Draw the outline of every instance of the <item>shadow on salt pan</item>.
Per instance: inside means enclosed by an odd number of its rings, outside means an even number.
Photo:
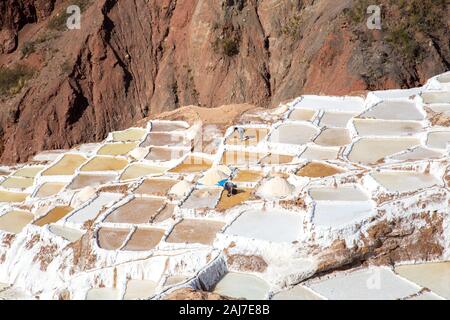
[[[260,300],[265,299],[268,293],[270,288],[268,284],[263,280],[253,275],[241,273],[230,272],[225,275],[216,285],[213,291],[215,293],[226,296],[236,298],[243,298],[249,300]]]
[[[232,235],[261,240],[282,243],[295,241],[298,237],[301,231],[302,217],[300,214],[279,210],[268,211],[256,210],[250,210],[244,212],[223,232],[228,235]]]
[[[420,292],[420,287],[405,280],[393,273],[390,269],[378,267],[368,269],[355,271],[347,274],[340,273],[333,275],[327,279],[312,280],[307,286],[316,292],[325,297],[332,300],[393,300],[407,297]]]

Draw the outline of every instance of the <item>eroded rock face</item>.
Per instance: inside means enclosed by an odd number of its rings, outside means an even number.
[[[137,0],[125,5],[116,0],[84,1],[81,30],[61,31],[50,29],[49,22],[66,10],[65,1],[23,0],[8,0],[0,3],[1,50],[0,65],[29,64],[38,71],[17,96],[1,98],[0,131],[0,161],[9,163],[28,160],[29,156],[40,150],[66,148],[82,142],[101,140],[110,131],[127,127],[143,117],[191,104],[210,107],[233,103],[250,103],[262,107],[273,106],[304,93],[344,94],[361,90],[420,85],[426,78],[449,68],[448,29],[420,33],[423,63],[406,61],[385,38],[389,35],[365,29],[365,21],[353,21],[347,11],[352,6],[358,10],[359,1],[337,1],[331,7],[328,1],[207,1]],[[33,48],[24,56],[22,50],[27,42]],[[439,10],[444,14],[435,18],[447,21],[445,10]],[[392,11],[399,11],[398,7],[385,7]],[[396,12],[389,12],[385,15],[395,17]]]

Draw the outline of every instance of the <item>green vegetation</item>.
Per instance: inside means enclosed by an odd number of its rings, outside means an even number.
[[[223,54],[229,57],[231,57],[238,54],[239,52],[239,41],[237,38],[233,37],[226,37],[222,39],[219,38],[214,41],[213,46],[215,52]]]
[[[65,60],[61,65],[61,75],[68,75],[72,70],[72,65],[69,60]]]
[[[28,80],[33,76],[35,70],[25,65],[19,64],[11,68],[5,67],[0,67],[0,96],[14,95],[20,92],[25,85]]]
[[[31,54],[37,51],[38,49],[37,47],[41,44],[45,43],[56,38],[58,36],[54,33],[52,32],[48,32],[41,35],[36,39],[31,41],[26,41],[21,48],[22,58],[26,57]]]
[[[67,26],[66,25],[67,19],[69,16],[66,11],[68,5],[76,5],[80,7],[82,13],[90,4],[92,0],[71,0],[66,3],[66,4],[60,12],[59,12],[50,19],[47,26],[49,29],[59,31],[63,31],[67,30]]]
[[[300,13],[295,13],[289,18],[284,26],[281,30],[282,34],[289,37],[293,40],[298,40],[301,36],[301,26],[303,22]]]
[[[423,55],[426,50],[428,43],[425,43],[426,39],[433,38],[436,33],[448,31],[447,22],[447,9],[446,0],[380,0],[377,4],[381,6],[382,14],[382,40],[388,44],[396,54],[408,61],[413,62],[419,62],[423,59]],[[348,22],[355,28],[359,28],[359,33],[367,33],[366,22],[368,17],[367,8],[372,3],[368,0],[352,1],[352,7],[344,11]]]

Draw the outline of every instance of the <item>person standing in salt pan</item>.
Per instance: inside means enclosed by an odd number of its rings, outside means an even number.
[[[238,126],[234,127],[234,131],[233,132],[237,131],[239,135],[240,140],[243,141],[249,139],[249,137],[248,136],[244,136],[245,132],[244,128],[240,127],[236,127]]]

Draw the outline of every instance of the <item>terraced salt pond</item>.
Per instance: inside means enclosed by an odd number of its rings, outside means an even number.
[[[213,291],[213,292],[218,294],[235,298],[243,298],[247,300],[261,300],[265,299],[269,291],[270,287],[265,281],[260,278],[253,275],[246,274],[233,272],[229,272],[217,283]]]
[[[450,261],[445,262],[427,263],[408,265],[395,266],[395,272],[401,276],[411,281],[431,290],[433,292],[446,299],[450,299]]]
[[[94,220],[98,215],[103,208],[108,205],[120,200],[123,196],[123,194],[102,192],[95,197],[95,199],[85,205],[73,213],[67,220],[68,221],[74,223],[78,223],[82,224],[89,220]]]
[[[408,136],[416,134],[421,132],[424,130],[423,126],[421,122],[415,121],[381,120],[371,119],[355,119],[353,123],[357,132],[359,136]]]
[[[308,161],[317,160],[333,160],[337,159],[339,151],[339,148],[331,147],[323,147],[314,145],[310,145],[312,146],[308,146],[302,153],[301,152],[300,159],[310,160]]]
[[[225,142],[226,144],[237,145],[241,145],[252,146],[256,145],[266,137],[269,131],[269,129],[263,128],[244,128],[244,137],[248,138],[241,142],[239,133],[235,130],[231,135],[226,138]]]
[[[180,223],[176,224],[172,231],[169,235],[166,241],[170,243],[197,243],[207,245],[212,245],[217,233],[226,225],[222,222],[209,220],[191,219],[183,219]]]
[[[324,299],[322,298],[310,289],[302,285],[297,285],[291,288],[280,292],[276,294],[272,297],[272,300],[320,300]]]
[[[177,148],[155,147],[151,147],[148,154],[145,156],[145,160],[156,161],[169,161],[174,159],[178,159],[186,155],[189,151],[188,149],[182,148]]]
[[[322,131],[319,135],[314,141],[317,145],[326,146],[343,146],[348,144],[352,142],[350,135],[348,130],[344,128],[327,128]]]
[[[7,178],[1,183],[0,182],[0,186],[4,188],[17,189],[25,189],[32,186],[34,182],[34,178],[30,178],[16,177],[12,176]]]
[[[147,179],[142,182],[137,189],[134,190],[134,194],[144,194],[158,196],[163,196],[168,195],[169,190],[179,181],[174,179],[161,178],[155,178],[151,179]]]
[[[138,228],[132,235],[125,245],[121,250],[128,251],[146,251],[150,250],[154,248],[158,245],[165,233],[165,230],[161,229],[153,228]]]
[[[117,289],[111,288],[93,288],[88,291],[86,296],[86,300],[119,300],[120,298],[119,292]]]
[[[119,228],[101,227],[97,232],[97,242],[99,247],[106,250],[117,250],[121,248],[130,233],[130,229],[126,228]]]
[[[84,188],[88,186],[92,187],[96,187],[100,185],[105,184],[112,181],[116,178],[117,174],[91,174],[81,173],[76,176],[68,186],[67,189],[72,190],[76,190]]]
[[[16,170],[13,174],[13,176],[20,177],[29,178],[33,178],[41,171],[45,169],[45,167],[43,166],[27,166]]]
[[[151,222],[152,220],[162,208],[165,203],[164,199],[160,198],[142,197],[137,197],[114,210],[114,211],[105,218],[104,222],[119,223],[142,224]]]
[[[158,146],[163,147],[172,147],[176,146],[181,147],[190,147],[190,141],[187,141],[183,135],[177,135],[168,133],[156,132],[152,132],[147,135],[144,141],[140,145],[140,147]]]
[[[33,196],[39,198],[43,198],[52,196],[56,194],[62,190],[66,185],[66,183],[58,182],[46,182],[41,185]]]
[[[364,99],[360,97],[334,97],[320,96],[304,95],[299,102],[295,103],[295,108],[304,108],[314,110],[333,111],[348,112],[361,113],[364,109]]]
[[[14,192],[0,190],[0,204],[1,202],[10,203],[19,203],[24,201],[29,195],[28,193]]]
[[[74,209],[68,206],[58,206],[53,208],[50,211],[42,217],[35,221],[33,224],[40,227],[57,222],[64,217],[70,212]]]
[[[189,155],[177,166],[174,168],[170,170],[170,172],[177,173],[188,173],[199,172],[204,171],[208,169],[212,166],[212,161],[209,159],[202,157]]]
[[[137,145],[136,141],[133,143],[108,143],[103,145],[97,152],[98,155],[113,155],[111,156],[125,155],[135,148]]]
[[[120,158],[105,156],[96,156],[92,158],[85,164],[80,168],[80,171],[85,172],[111,171],[119,171],[123,169],[128,165],[128,161],[124,158]]]
[[[345,128],[350,120],[351,120],[351,118],[357,115],[357,113],[351,112],[339,112],[327,111],[329,112],[324,112],[324,113],[320,119],[319,125],[322,127],[334,127]]]
[[[185,122],[169,121],[155,121],[151,122],[151,131],[154,132],[168,132],[183,131],[189,128],[189,124]]]
[[[420,110],[417,106],[415,102],[410,101],[394,100],[387,100],[379,103],[369,109],[360,115],[359,118],[369,118],[387,120],[411,120],[420,121],[425,119],[425,113]]]
[[[222,156],[221,160],[221,164],[238,166],[251,165],[257,164],[261,158],[262,158],[267,154],[263,153],[246,152],[238,151],[225,151]]]
[[[54,234],[61,237],[70,242],[74,242],[79,240],[85,234],[79,230],[71,228],[58,225],[49,225],[49,230]]]
[[[299,169],[296,174],[299,176],[313,178],[326,177],[345,172],[345,170],[338,167],[321,162],[314,162],[314,161],[308,163]]]
[[[416,147],[392,156],[389,158],[392,159],[402,161],[410,161],[426,159],[438,159],[443,157],[444,155],[442,152],[430,149],[426,147],[422,146],[418,146]]]
[[[312,121],[316,114],[316,112],[315,110],[307,109],[294,109],[289,113],[288,118],[289,120],[302,121]]]
[[[31,222],[35,218],[31,212],[19,210],[14,210],[0,216],[0,230],[16,234],[21,232],[23,228]]]
[[[431,148],[442,149],[447,149],[448,144],[450,144],[450,130],[448,131],[438,131],[430,132],[428,135],[426,145]]]
[[[431,187],[435,185],[440,185],[442,184],[434,175],[423,173],[407,171],[397,171],[391,171],[375,172],[370,175],[378,182],[378,183],[391,192],[411,192],[413,191]]]
[[[354,143],[348,156],[350,161],[366,164],[374,164],[382,160],[386,157],[415,146],[420,145],[420,139],[412,137],[394,138],[386,138],[378,137],[376,138],[362,138]]]
[[[120,180],[123,181],[135,179],[146,176],[150,175],[154,175],[163,173],[168,170],[167,169],[166,167],[154,165],[150,165],[139,163],[133,163],[130,165],[125,169],[120,177]]]
[[[269,137],[269,142],[286,144],[301,145],[305,144],[313,139],[319,132],[318,128],[308,123],[284,123],[279,126],[272,131]]]
[[[422,97],[425,104],[432,104],[439,103],[437,104],[446,103],[450,103],[450,92],[442,91],[432,91],[428,92],[425,92],[421,94]]]
[[[140,128],[129,128],[129,129],[122,131],[113,132],[111,135],[112,135],[112,140],[118,142],[137,141],[143,139],[146,134],[147,134],[147,130]]]
[[[203,188],[194,190],[184,202],[181,207],[184,209],[195,209],[206,208],[213,209],[218,201],[222,193],[223,188],[217,188]]]
[[[52,166],[42,172],[42,176],[68,175],[73,175],[78,168],[88,159],[84,156],[79,154],[66,154]]]
[[[374,214],[375,210],[374,203],[369,198],[367,194],[358,186],[342,186],[335,188],[326,187],[312,188],[309,191],[310,196],[315,202],[312,219],[313,223],[317,226],[329,228],[330,227],[340,227],[354,221],[358,221],[362,219],[367,218]]]
[[[298,213],[286,212],[278,210],[269,211],[255,210],[249,210],[244,212],[223,232],[228,235],[234,235],[249,238],[281,243],[294,241],[300,236],[300,229],[302,222],[302,216]]]
[[[375,268],[365,269],[347,273],[339,273],[328,278],[311,281],[307,286],[327,299],[338,300],[392,300],[404,298],[416,294],[420,291],[420,287],[409,282],[394,274],[390,269],[384,268]]]
[[[148,298],[155,294],[155,291],[157,287],[157,283],[153,281],[149,280],[128,280],[124,297],[124,300],[149,299]]]

